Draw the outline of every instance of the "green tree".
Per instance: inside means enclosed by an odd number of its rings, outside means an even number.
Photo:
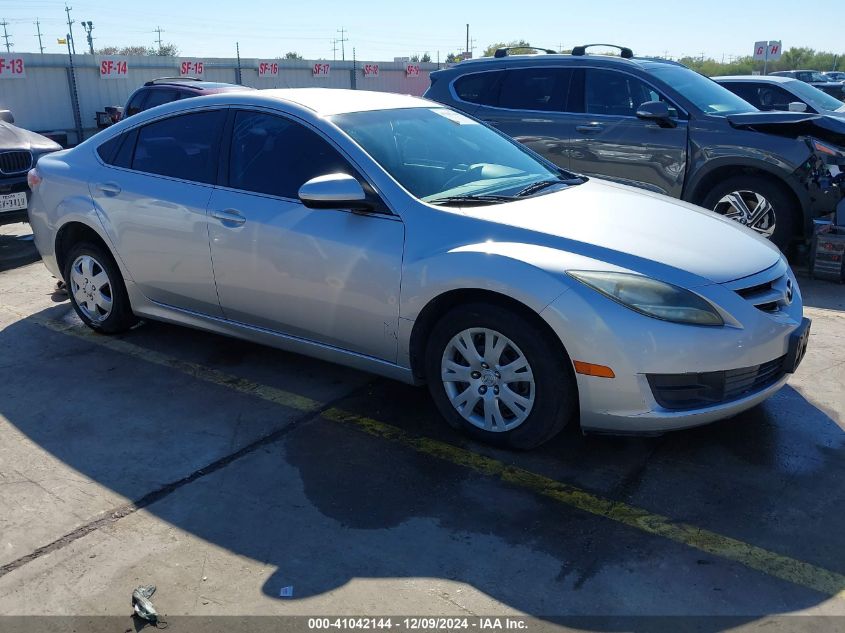
[[[291,52],[287,52],[284,56],[284,59],[293,60],[302,60],[303,56],[298,53],[294,51],[289,51]]]
[[[460,53],[448,53],[445,59],[447,64],[457,63],[461,61]]]
[[[421,57],[419,61],[425,63],[430,63],[432,60],[430,54],[426,51]]]
[[[530,43],[521,39],[505,43],[502,42],[490,44],[485,50],[483,54],[484,57],[490,57],[494,55],[496,50],[500,48],[513,47],[517,49],[511,52],[514,54],[530,53],[530,49],[522,49],[518,47],[531,47]]]
[[[416,63],[420,62],[420,58],[419,55],[415,55],[417,54],[410,56],[410,61],[414,63]]]

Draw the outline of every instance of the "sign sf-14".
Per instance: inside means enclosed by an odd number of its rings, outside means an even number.
[[[128,59],[121,57],[105,57],[100,59],[99,68],[100,77],[103,79],[116,79],[128,77]]]

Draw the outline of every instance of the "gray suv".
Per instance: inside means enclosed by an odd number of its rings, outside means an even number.
[[[620,47],[621,56],[586,55],[586,47],[576,47],[571,54],[510,55],[508,49],[500,49],[494,57],[462,62],[454,67],[432,73],[427,98],[455,107],[498,128],[564,169],[633,185],[704,206],[750,227],[785,249],[793,238],[809,235],[814,217],[833,212],[844,201],[842,184],[845,162],[845,123],[830,118],[791,112],[764,113],[716,83],[678,63],[657,59],[635,58],[629,48]]]

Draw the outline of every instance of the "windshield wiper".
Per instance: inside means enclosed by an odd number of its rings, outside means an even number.
[[[516,198],[514,196],[496,195],[486,195],[478,194],[476,195],[463,195],[449,196],[427,200],[428,203],[438,205],[448,205],[453,204],[457,205],[472,204],[482,205],[500,203],[512,201]]]
[[[570,179],[540,180],[533,183],[527,186],[515,194],[516,197],[527,197],[551,186],[561,184],[569,186],[581,184],[584,182],[584,178],[572,178]]]

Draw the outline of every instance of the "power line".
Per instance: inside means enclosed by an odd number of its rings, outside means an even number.
[[[37,18],[35,24],[37,28],[37,37],[39,42],[39,46],[40,52],[42,55],[44,52],[44,48],[42,42],[42,37],[40,29],[40,22]]]
[[[346,61],[345,60],[345,42],[349,40],[345,36],[346,30],[343,28],[337,30],[341,35],[338,41],[341,43],[342,60]]]
[[[11,48],[11,44],[9,41],[9,37],[7,30],[7,26],[10,24],[4,19],[0,24],[3,28],[3,37],[5,41],[5,46],[8,54]]]
[[[68,33],[69,41],[73,54],[76,54],[75,47],[75,42],[74,42],[72,26],[75,22],[70,18],[70,11],[73,9],[66,4],[65,5],[65,10],[67,15]]]

